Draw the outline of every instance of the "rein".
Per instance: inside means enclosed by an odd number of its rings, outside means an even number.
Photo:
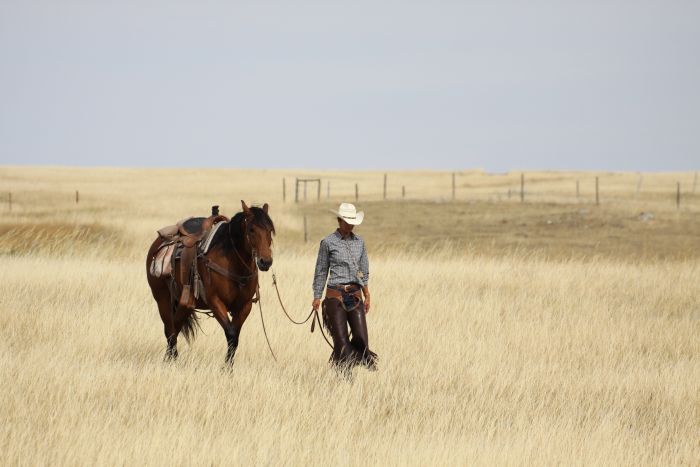
[[[277,283],[276,275],[273,269],[272,275],[273,279],[273,284],[275,288],[280,305],[284,313],[291,323],[298,325],[302,325],[308,322],[311,317],[313,316],[311,327],[311,332],[313,334],[316,322],[318,322],[321,333],[323,337],[326,342],[332,349],[333,345],[326,336],[317,310],[312,309],[307,318],[302,321],[297,321],[292,318],[287,311],[284,305],[280,295]]]

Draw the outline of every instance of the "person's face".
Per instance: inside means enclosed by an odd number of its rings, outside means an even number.
[[[338,218],[339,227],[341,231],[347,233],[352,232],[354,225],[349,224],[341,218]]]

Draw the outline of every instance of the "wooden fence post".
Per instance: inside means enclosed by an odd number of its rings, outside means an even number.
[[[357,202],[359,199],[359,188],[357,182],[355,185],[355,201]]]
[[[307,243],[308,239],[307,222],[307,217],[305,214],[303,218],[304,236],[304,243]]]
[[[405,199],[405,186],[402,186],[402,199]]]
[[[318,179],[317,186],[317,202],[320,202],[321,190],[321,179]]]
[[[331,180],[327,181],[327,199],[331,198],[330,197],[330,189],[331,183],[330,185],[330,181]]]
[[[454,201],[456,198],[456,175],[454,171],[452,174],[452,200]]]
[[[299,185],[299,179],[297,178],[295,178],[295,203],[298,203],[299,199],[298,191]]]
[[[696,188],[698,180],[698,174],[696,171],[694,177],[693,188],[692,193],[695,194],[696,190]]]
[[[521,173],[521,190],[520,192],[521,202],[524,202],[524,173]]]
[[[596,176],[595,183],[596,202],[596,206],[599,206],[599,178],[600,177]]]
[[[387,175],[385,172],[383,182],[383,199],[386,200],[387,196]]]
[[[677,182],[677,186],[676,199],[677,209],[680,209],[681,194],[680,187],[680,182]]]
[[[637,186],[636,191],[636,195],[640,195],[639,194],[641,190],[642,184],[643,177],[642,179],[642,174],[640,174],[639,177]]]
[[[78,204],[79,202],[79,192],[80,191],[76,190],[75,195],[75,203]]]
[[[286,203],[286,180],[283,176],[282,183],[283,199],[283,203]]]

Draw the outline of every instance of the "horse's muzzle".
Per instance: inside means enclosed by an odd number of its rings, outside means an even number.
[[[269,270],[272,265],[273,261],[272,258],[267,259],[263,258],[258,258],[258,267],[261,271],[265,271]]]

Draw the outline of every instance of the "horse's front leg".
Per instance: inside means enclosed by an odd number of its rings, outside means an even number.
[[[252,302],[247,302],[238,309],[231,309],[231,323],[234,333],[229,340],[229,334],[227,334],[227,340],[229,346],[227,356],[227,362],[232,363],[239,343],[239,338],[242,327],[252,308]]]
[[[235,326],[228,317],[228,311],[226,305],[217,297],[213,297],[210,301],[210,307],[215,317],[224,331],[227,341],[227,346],[226,363],[232,366],[236,349],[238,345],[238,340],[240,329]]]

